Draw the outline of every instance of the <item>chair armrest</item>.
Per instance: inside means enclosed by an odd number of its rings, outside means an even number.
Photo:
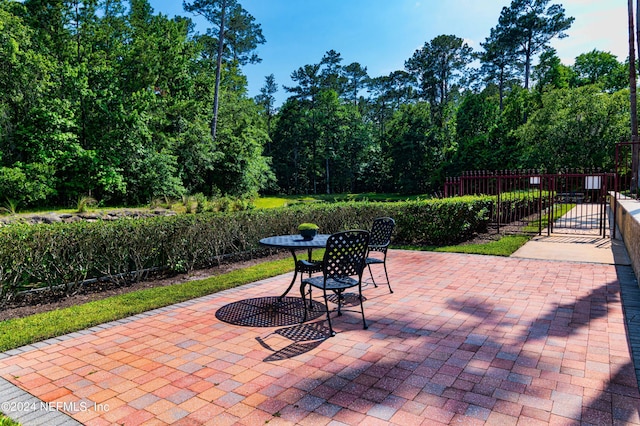
[[[370,245],[368,246],[368,250],[380,250],[388,248],[389,244],[387,243],[388,244],[380,245]]]
[[[386,253],[388,248],[389,248],[389,244],[383,244],[381,245],[371,245],[368,247],[367,248],[367,253],[371,253],[369,252],[376,251],[382,253]]]
[[[317,261],[298,260],[296,264],[296,268],[298,272],[311,273],[322,272],[323,267],[323,263],[321,260]]]

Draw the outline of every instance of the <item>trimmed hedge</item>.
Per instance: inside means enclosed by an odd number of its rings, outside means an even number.
[[[485,229],[492,203],[491,197],[459,197],[446,199],[387,203],[371,202],[351,202],[288,207],[276,209],[223,213],[209,213],[140,219],[125,219],[109,221],[28,225],[16,224],[0,228],[0,305],[19,292],[32,288],[50,288],[69,294],[77,291],[79,285],[89,279],[107,279],[124,284],[141,278],[147,271],[159,268],[182,272],[217,264],[223,256],[249,252],[259,249],[259,240],[267,236],[283,234],[297,234],[298,224],[305,222],[317,223],[320,233],[332,233],[347,229],[369,229],[375,217],[390,216],[396,220],[395,243],[411,244],[447,245],[463,241],[474,233]]]

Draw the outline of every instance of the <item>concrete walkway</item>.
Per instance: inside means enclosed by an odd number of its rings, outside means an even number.
[[[559,233],[554,233],[550,236],[544,235],[535,237],[514,253],[511,257],[550,260],[559,260],[581,262],[588,262],[615,265],[631,265],[630,260],[622,239],[603,238],[596,235],[591,236],[587,235]]]
[[[2,410],[27,426],[43,424],[128,425],[198,424],[223,425],[378,425],[491,424],[495,425],[538,424],[615,424],[640,425],[640,398],[637,377],[640,336],[640,290],[629,267],[607,264],[392,250],[389,257],[393,294],[384,286],[365,288],[365,309],[370,328],[363,330],[359,312],[348,312],[333,321],[338,334],[328,339],[322,315],[300,327],[296,319],[258,310],[252,302],[277,296],[292,277],[288,274],[0,354],[0,394]],[[244,325],[255,315],[263,315],[260,325]]]
[[[627,266],[632,265],[621,237],[620,231],[616,233],[616,238],[610,238],[611,232],[607,229],[607,237],[602,238],[598,229],[558,229],[549,235],[548,231],[545,227],[540,236],[536,236],[514,253],[511,257],[547,260],[585,262]],[[597,228],[597,223],[593,226],[594,214],[582,205],[576,207],[565,216],[572,218],[573,226],[578,226],[580,222]],[[610,209],[607,209],[607,222],[610,222]]]

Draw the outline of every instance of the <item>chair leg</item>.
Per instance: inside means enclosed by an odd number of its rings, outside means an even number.
[[[329,327],[330,332],[330,336],[335,336],[336,333],[333,330],[331,322],[330,315],[328,299],[326,289],[323,289],[325,306],[326,308],[327,319]]]
[[[368,329],[368,326],[366,322],[364,311],[363,303],[363,299],[361,285],[360,283],[359,288],[359,297],[361,309],[362,316],[363,322],[363,329]]]
[[[390,282],[386,266],[386,259],[383,263],[384,271],[386,279],[387,284],[391,293],[393,293],[393,291],[390,285]],[[373,283],[376,288],[378,287],[377,284],[374,279],[371,267],[371,264],[367,264],[370,273],[371,279]]]
[[[344,300],[343,291],[334,291],[337,298],[338,304],[337,314],[338,316],[342,316],[341,307],[342,301]]]
[[[303,306],[304,310],[302,323],[306,322],[307,320],[307,308],[306,299],[305,284],[301,282],[300,289],[301,294],[303,301]],[[311,305],[311,301],[310,299],[310,303]],[[310,297],[311,299],[311,294]]]
[[[371,264],[367,263],[367,266],[369,270],[372,282],[377,289],[377,285],[374,279],[373,274],[371,267]]]
[[[384,270],[387,282],[390,292],[391,293],[393,293],[393,291],[390,285],[390,281],[388,275],[386,265],[386,259],[384,263],[383,262]]]

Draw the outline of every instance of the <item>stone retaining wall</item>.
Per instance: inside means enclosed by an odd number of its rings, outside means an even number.
[[[85,221],[94,222],[100,220],[116,220],[124,218],[130,218],[135,219],[162,216],[171,216],[177,214],[170,210],[157,208],[152,210],[146,209],[122,209],[106,211],[95,211],[80,213],[57,213],[53,212],[34,214],[19,214],[0,217],[0,226],[18,222],[34,224],[43,223],[49,224],[60,222],[72,222]]]
[[[640,201],[622,196],[616,199],[615,193],[611,193],[611,208],[615,215],[615,224],[617,225],[619,234],[615,237],[622,238],[630,258],[633,269],[636,277],[640,277]]]

